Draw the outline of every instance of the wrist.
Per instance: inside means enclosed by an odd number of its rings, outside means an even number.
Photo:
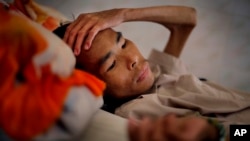
[[[122,20],[121,18],[122,22],[125,22],[130,21],[131,17],[130,15],[131,11],[131,9],[129,8],[121,8],[120,10],[120,14],[122,18]]]
[[[226,132],[224,126],[217,121],[210,119],[207,120],[210,125],[214,127],[214,129],[216,129],[218,141],[226,141]]]

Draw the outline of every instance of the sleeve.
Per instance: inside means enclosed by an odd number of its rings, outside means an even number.
[[[157,50],[153,49],[149,57],[149,62],[153,64],[155,64],[159,66],[161,70],[161,73],[165,73],[175,75],[180,75],[189,74],[189,73],[186,67],[183,62],[179,59],[169,54],[161,52]]]

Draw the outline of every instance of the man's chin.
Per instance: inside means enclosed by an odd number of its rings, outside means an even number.
[[[147,80],[149,81],[145,84],[142,84],[143,87],[142,88],[140,91],[140,94],[144,94],[150,92],[154,86],[154,79],[150,79],[152,80]]]

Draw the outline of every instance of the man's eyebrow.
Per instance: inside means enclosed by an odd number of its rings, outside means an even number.
[[[122,33],[121,32],[117,32],[116,44],[117,42],[118,44],[122,36]]]
[[[110,50],[107,54],[98,61],[99,66],[103,65],[109,58],[111,56],[112,52]],[[116,43],[120,43],[119,42],[122,36],[122,33],[120,32],[115,32],[117,33],[116,36],[117,34],[116,39]]]
[[[107,54],[98,61],[99,66],[103,65],[108,59],[111,55],[112,53],[110,50]]]

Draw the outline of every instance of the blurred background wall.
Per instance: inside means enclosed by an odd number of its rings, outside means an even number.
[[[58,10],[68,17],[73,20],[73,14],[76,18],[80,13],[97,11],[115,8],[130,7],[140,7],[162,5],[177,5],[190,6],[196,8],[198,16],[198,23],[186,44],[186,46],[182,53],[181,59],[185,62],[190,70],[198,77],[204,77],[211,81],[218,83],[224,86],[250,92],[250,0],[136,0],[57,0],[34,0],[41,4],[48,5]],[[155,48],[162,51],[170,33],[162,27],[156,24],[143,22],[134,22],[132,23],[125,23],[115,28],[117,30],[122,31],[125,37],[134,41],[142,52],[145,57],[148,57],[151,49]],[[5,0],[9,2],[10,0]]]

